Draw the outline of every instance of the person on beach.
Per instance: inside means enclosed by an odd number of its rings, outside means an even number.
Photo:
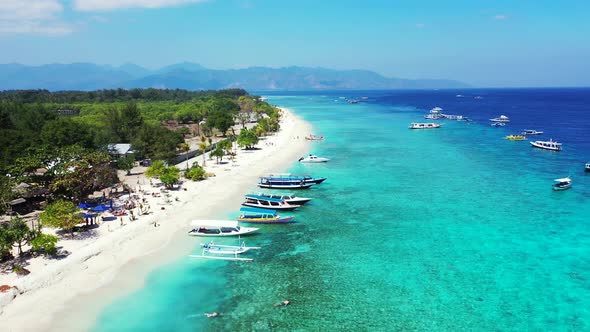
[[[211,313],[205,313],[203,314],[209,318],[212,318],[220,316],[219,315],[219,313],[218,312],[215,312]]]
[[[285,300],[279,303],[277,303],[273,306],[277,307],[282,306],[286,306],[290,304],[290,301],[289,300]]]

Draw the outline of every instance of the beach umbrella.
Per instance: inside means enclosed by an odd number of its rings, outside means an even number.
[[[109,210],[109,208],[104,205],[101,204],[101,205],[96,206],[90,210],[97,212],[101,212]]]

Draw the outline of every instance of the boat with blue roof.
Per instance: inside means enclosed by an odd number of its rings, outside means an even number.
[[[280,223],[288,223],[294,220],[295,216],[289,216],[283,217],[277,214],[277,210],[271,210],[263,209],[248,207],[242,207],[240,210],[240,215],[237,220],[240,222],[247,223],[271,224]]]
[[[299,205],[293,205],[288,203],[281,199],[273,198],[257,195],[247,194],[249,195],[245,195],[246,201],[241,205],[252,207],[265,209],[282,210],[293,210],[299,207]]]

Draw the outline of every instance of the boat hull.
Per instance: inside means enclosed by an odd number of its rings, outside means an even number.
[[[304,160],[300,160],[301,163],[325,163],[329,161],[329,159],[325,158],[320,159],[319,157],[318,159],[308,160],[302,159]]]
[[[294,205],[298,205],[300,206],[305,204],[311,200],[311,198],[300,198],[298,199],[286,199],[285,202],[288,202],[286,203]],[[586,170],[590,171],[590,168]]]
[[[215,230],[207,231],[200,231],[192,230],[188,232],[189,237],[190,236],[209,237],[222,237],[241,236],[253,233],[259,230],[257,229],[259,228],[241,228],[239,232],[215,232]]]
[[[273,210],[279,210],[286,211],[293,210],[299,207],[299,205],[281,205],[277,206],[263,205],[252,203],[245,202],[241,205],[246,206],[257,208]]]
[[[282,218],[238,218],[238,221],[245,223],[264,224],[279,224],[292,222],[294,219],[294,217],[284,217]]]
[[[259,188],[276,189],[307,189],[314,185],[315,183],[292,184],[280,184],[262,183],[258,183]]]
[[[570,184],[568,185],[553,185],[552,188],[555,191],[563,191],[571,188],[573,186]]]

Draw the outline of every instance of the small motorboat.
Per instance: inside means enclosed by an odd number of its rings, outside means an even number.
[[[490,119],[491,122],[495,122],[504,123],[510,122],[509,118],[508,117],[504,115],[500,115],[499,117]]]
[[[270,224],[283,223],[288,223],[294,220],[294,216],[289,216],[283,217],[277,214],[277,210],[270,210],[260,209],[248,207],[242,207],[240,210],[240,215],[237,220],[241,222],[248,223]]]
[[[192,223],[192,230],[188,232],[189,235],[194,236],[239,236],[251,233],[258,231],[258,228],[242,227],[238,225],[238,221],[232,220],[194,220]]]
[[[297,161],[304,163],[319,163],[328,162],[330,159],[322,157],[319,157],[315,155],[310,154],[310,155],[306,157],[302,157]]]
[[[562,191],[571,188],[572,184],[572,179],[571,181],[570,177],[565,177],[567,178],[562,178],[556,179],[553,181],[557,182],[552,186],[553,190],[558,191]]]
[[[509,135],[505,137],[505,139],[510,140],[525,140],[527,139],[526,136],[522,135]]]
[[[495,122],[490,125],[493,127],[501,127],[506,125],[505,123],[499,122]]]
[[[548,141],[533,141],[529,143],[534,147],[553,151],[562,151],[562,144],[557,142],[553,141],[551,139]]]
[[[440,128],[441,126],[441,124],[433,123],[411,123],[411,126],[410,124],[409,129],[431,129]]]
[[[543,131],[538,131],[530,129],[524,129],[522,133],[520,134],[525,135],[539,135],[543,134]]]

